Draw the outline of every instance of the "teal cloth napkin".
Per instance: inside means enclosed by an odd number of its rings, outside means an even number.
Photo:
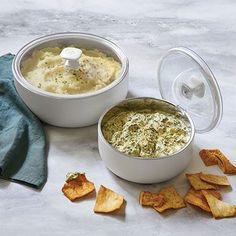
[[[12,70],[11,66],[14,55],[8,54],[0,57],[0,178],[10,180],[36,188],[41,188],[46,183],[47,176],[46,144],[44,131],[40,122],[26,106],[20,98],[14,86]]]

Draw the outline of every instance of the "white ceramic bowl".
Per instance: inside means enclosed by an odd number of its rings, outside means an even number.
[[[128,74],[129,66],[128,59],[119,47],[110,41],[96,35],[80,33],[59,33],[39,38],[25,45],[17,54],[14,59],[12,67],[14,78],[15,86],[20,96],[28,107],[43,121],[56,126],[65,127],[82,127],[91,125],[96,123],[103,112],[110,106],[122,100],[126,97],[128,90]],[[22,61],[29,57],[35,49],[41,49],[47,47],[53,47],[57,46],[62,47],[70,46],[71,44],[82,48],[97,49],[116,59],[121,63],[122,67],[120,77],[107,86],[94,92],[75,95],[62,95],[43,91],[33,86],[25,80],[21,73],[21,65]]]
[[[179,174],[187,167],[190,162],[192,158],[192,149],[195,130],[193,123],[189,115],[185,111],[171,103],[167,102],[168,101],[152,98],[130,98],[132,99],[127,99],[108,109],[101,117],[98,124],[98,146],[101,158],[102,158],[108,168],[115,174],[122,178],[133,182],[140,183],[157,183],[168,180]],[[162,109],[166,111],[170,109],[180,112],[183,117],[189,122],[191,129],[191,133],[190,138],[187,144],[180,150],[175,154],[159,158],[155,158],[135,157],[127,155],[119,151],[109,144],[105,138],[102,132],[102,125],[105,117],[114,107],[126,104],[137,102],[137,103],[142,102],[146,108],[149,108],[145,104],[150,104],[150,101],[155,103]]]

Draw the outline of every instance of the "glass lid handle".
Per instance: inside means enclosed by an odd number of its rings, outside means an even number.
[[[194,95],[200,98],[204,97],[205,91],[205,86],[203,82],[196,79],[196,78],[192,78],[182,83],[180,92],[181,90],[182,96],[183,96],[188,99],[192,99],[192,98]]]
[[[70,47],[66,47],[61,51],[60,55],[65,61],[65,65],[64,63],[65,68],[74,69],[78,69],[79,67],[79,58],[80,58],[82,54],[82,50],[78,49],[79,48]]]

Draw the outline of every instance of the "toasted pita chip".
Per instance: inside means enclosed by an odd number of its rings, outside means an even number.
[[[199,191],[192,189],[194,188],[190,188],[186,195],[184,199],[187,203],[194,205],[201,208],[202,209],[208,212],[212,212],[211,211],[207,202],[202,192],[202,190],[197,190]],[[214,196],[218,199],[221,199],[221,195],[220,192],[213,190],[205,190],[205,191]]]
[[[124,201],[124,197],[107,188],[102,185],[101,185],[96,198],[96,202],[94,208],[94,212],[99,213],[107,213],[112,212],[118,209],[121,207]]]
[[[236,174],[236,168],[228,159],[220,150],[217,150],[216,155],[218,159],[218,165],[223,172],[223,173],[228,174]]]
[[[222,176],[218,175],[208,174],[200,173],[200,179],[211,184],[226,186],[230,186],[230,184],[228,180],[227,176]]]
[[[199,152],[199,154],[200,156],[206,166],[217,165],[218,165],[223,172],[223,173],[228,174],[236,174],[236,166],[234,166],[222,152],[218,149],[204,149]]]
[[[163,205],[165,201],[164,199],[164,195],[159,193],[154,193],[142,191],[141,193],[140,191],[139,202],[142,206],[158,206],[158,207]]]
[[[177,209],[181,208],[186,207],[186,205],[183,199],[178,193],[174,187],[170,186],[171,187],[165,187],[161,189],[159,193],[163,194],[165,198],[165,201],[163,205],[161,206],[155,206],[154,204],[153,208],[157,211],[161,213],[162,212],[168,209]]]
[[[210,149],[202,149],[199,153],[200,156],[205,165],[208,166],[217,165],[218,163],[218,158],[217,160],[216,155],[217,149],[213,149],[209,150]]]
[[[215,189],[217,188],[213,185],[209,184],[205,182],[200,179],[200,174],[202,173],[197,173],[193,174],[186,174],[186,176],[188,179],[192,187],[196,190],[202,190],[211,189]]]
[[[75,172],[77,173],[70,173],[67,175],[67,179],[63,187],[62,186],[62,191],[66,197],[72,201],[74,201],[94,191],[95,189],[94,184],[86,179],[86,177],[84,173],[79,173]]]
[[[214,217],[214,218],[218,218],[231,217],[236,216],[236,206],[234,205],[229,204],[217,199],[217,198],[210,194],[206,191],[202,190],[202,192],[207,201],[207,202]]]

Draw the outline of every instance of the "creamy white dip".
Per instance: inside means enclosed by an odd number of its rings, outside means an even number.
[[[113,58],[95,49],[93,50],[82,49],[82,54],[79,60],[80,66],[78,69],[64,69],[64,59],[60,55],[63,48],[55,47],[50,48],[46,48],[39,50],[35,50],[29,58],[23,61],[21,69],[22,74],[29,83],[38,88],[45,91],[60,94],[76,94],[89,92],[98,90],[110,84],[119,77],[121,69],[121,64]]]

